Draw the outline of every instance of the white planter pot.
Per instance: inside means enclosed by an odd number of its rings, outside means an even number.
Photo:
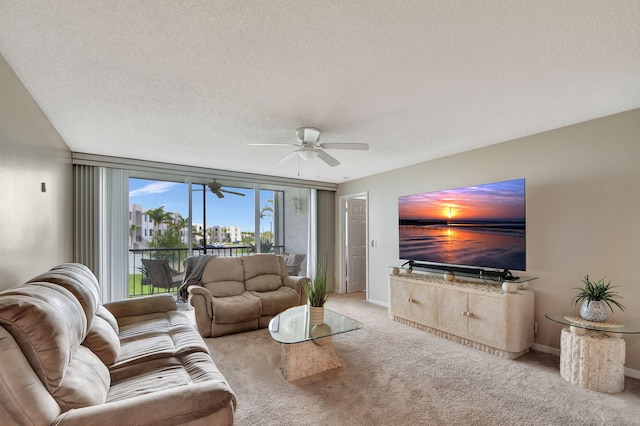
[[[581,317],[586,320],[596,322],[603,322],[607,320],[608,316],[607,304],[603,301],[592,301],[584,300],[581,306],[580,313]]]

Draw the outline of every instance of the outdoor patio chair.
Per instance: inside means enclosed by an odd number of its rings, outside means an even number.
[[[142,259],[142,262],[147,271],[147,273],[152,285],[152,293],[154,293],[156,288],[169,290],[170,289],[179,287],[183,283],[184,274],[171,268],[167,260],[160,260]]]
[[[282,256],[284,260],[285,264],[285,268],[287,269],[287,273],[291,276],[297,276],[300,271],[301,266],[306,257],[306,254],[301,254],[283,253]]]

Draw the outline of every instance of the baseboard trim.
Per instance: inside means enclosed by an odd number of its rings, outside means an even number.
[[[388,308],[388,303],[380,301],[373,299],[367,298],[366,302],[370,303],[383,307]]]
[[[560,351],[559,349],[543,345],[536,343],[533,344],[532,349],[537,351],[554,355],[558,357],[560,356]],[[640,370],[633,369],[625,367],[624,372],[625,370],[625,376],[637,379],[640,379]]]
[[[558,358],[560,355],[560,350],[555,348],[543,345],[536,343],[533,344],[532,349],[537,351],[540,352],[546,353],[557,356]]]

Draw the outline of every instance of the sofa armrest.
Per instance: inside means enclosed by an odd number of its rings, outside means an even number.
[[[307,303],[307,297],[306,293],[303,288],[303,282],[310,282],[310,278],[306,277],[298,276],[287,276],[283,278],[283,284],[294,289],[300,296],[299,300],[299,304],[302,305]]]
[[[211,336],[211,323],[213,319],[213,297],[208,289],[198,285],[192,285],[188,287],[189,299],[190,304],[194,307],[196,323],[199,332],[202,337],[207,337]]]
[[[105,303],[104,306],[107,309],[118,319],[120,318],[173,311],[177,310],[175,299],[171,294],[159,294],[151,296],[124,300],[113,302]]]
[[[197,424],[199,419],[209,419],[208,424],[225,424],[232,425],[236,402],[234,394],[226,383],[221,381],[210,381],[201,383],[192,384],[158,392],[153,392],[123,400],[87,407],[70,410],[59,416],[53,424],[58,425],[76,425],[80,426],[105,424],[108,419],[108,424],[133,425],[148,425],[152,424],[175,425],[193,422]]]

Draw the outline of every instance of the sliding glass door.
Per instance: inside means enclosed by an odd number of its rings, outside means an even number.
[[[171,180],[164,180],[138,172],[129,182],[129,297],[149,294],[160,291],[175,293],[176,288],[166,288],[154,282],[149,261],[160,261],[168,266],[172,274],[178,274],[184,271],[183,261],[186,257],[207,254],[219,256],[241,256],[253,253],[299,254],[307,256],[308,239],[309,189],[304,189],[236,182],[223,182],[185,177],[176,177]],[[306,262],[300,270],[306,273]]]

